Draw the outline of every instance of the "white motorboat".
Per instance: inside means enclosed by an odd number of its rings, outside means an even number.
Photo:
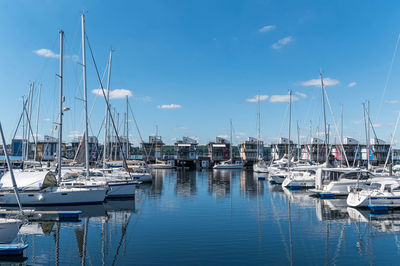
[[[268,173],[268,167],[267,162],[263,160],[259,160],[258,162],[253,165],[253,171],[259,173]]]
[[[157,161],[157,162],[153,164],[149,164],[148,167],[152,169],[174,169],[175,167],[170,163],[162,161]]]
[[[243,164],[240,162],[232,163],[232,161],[230,160],[222,162],[219,164],[214,165],[213,169],[217,169],[215,170],[221,169],[219,170],[226,169],[233,169],[231,170],[239,169],[243,169]]]
[[[0,244],[7,244],[11,243],[14,240],[17,235],[22,224],[22,220],[16,219],[0,218]],[[15,197],[14,193],[13,196]]]
[[[350,188],[355,187],[364,188],[368,186],[371,182],[371,180],[374,176],[367,171],[356,168],[320,168],[316,170],[315,183],[315,189],[311,190],[321,197],[347,196],[349,194]]]
[[[351,207],[368,207],[373,208],[376,206],[382,206],[388,208],[400,208],[400,180],[396,178],[379,178],[379,180],[374,180],[368,188],[361,189],[361,190],[354,188],[351,190],[347,198],[347,204]]]
[[[300,189],[311,188],[315,186],[315,170],[307,170],[305,171],[292,171],[287,175],[282,184],[283,187],[287,187],[291,189]]]
[[[288,169],[279,169],[281,170],[276,170],[272,173],[269,174],[270,179],[270,183],[277,184],[282,184],[285,179],[289,174],[290,173],[286,170]]]
[[[15,180],[19,191],[20,201],[23,206],[57,205],[91,204],[94,203],[101,203],[104,201],[108,187],[77,188],[72,188],[57,185],[57,181],[53,173],[49,171],[14,171]],[[14,192],[10,172],[8,172],[0,179],[0,206],[17,206],[17,201]]]

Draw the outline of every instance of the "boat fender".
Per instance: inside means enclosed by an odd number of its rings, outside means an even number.
[[[39,202],[40,201],[43,201],[44,199],[44,195],[42,194],[41,193],[38,197]]]

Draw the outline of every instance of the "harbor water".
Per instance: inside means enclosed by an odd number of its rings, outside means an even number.
[[[214,171],[210,170],[193,171],[185,170],[153,170],[153,184],[143,184],[138,188],[135,200],[109,201],[101,205],[63,207],[62,210],[82,210],[83,213],[79,222],[57,222],[43,221],[33,222],[21,228],[19,238],[27,242],[29,246],[25,253],[25,264],[116,265],[145,265],[149,264],[180,265],[226,265],[311,265],[360,264],[397,264],[400,253],[400,213],[394,213],[375,215],[366,210],[360,210],[348,208],[344,199],[323,200],[310,197],[306,191],[289,191],[265,181],[259,180],[261,175],[251,171],[231,170]]]

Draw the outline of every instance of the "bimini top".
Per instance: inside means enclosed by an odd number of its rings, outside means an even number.
[[[49,171],[28,171],[14,170],[14,175],[18,189],[21,190],[40,190],[49,187],[53,187],[57,185],[57,180],[53,173]],[[6,172],[0,179],[0,190],[12,190],[13,186],[10,172]]]

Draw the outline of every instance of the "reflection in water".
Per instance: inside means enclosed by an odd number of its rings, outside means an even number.
[[[176,171],[176,189],[175,191],[176,195],[186,197],[196,195],[196,172],[194,171],[187,171],[183,169]]]
[[[258,181],[254,176],[253,172],[249,171],[243,171],[242,170],[241,175],[240,189],[242,196],[246,197],[255,198],[260,194],[260,196],[264,196],[264,189],[262,189],[258,190],[258,184],[262,184],[262,188],[265,181]]]
[[[228,170],[217,170],[209,171],[208,176],[208,191],[210,195],[213,195],[218,198],[221,197],[225,197],[230,195],[231,191],[231,182],[233,182],[233,179],[239,176],[240,172],[241,171],[234,170],[230,170],[226,169]]]
[[[154,183],[139,186],[135,200],[117,201],[108,201],[101,205],[71,206],[52,208],[39,208],[43,210],[83,210],[81,220],[77,222],[39,221],[32,221],[21,228],[19,237],[26,238],[29,247],[26,253],[28,264],[79,264],[102,265],[161,264],[176,265],[199,264],[275,265],[366,264],[396,264],[400,250],[400,242],[398,238],[400,230],[400,211],[377,215],[372,214],[366,210],[347,208],[345,199],[322,200],[310,197],[307,191],[291,191],[265,181],[258,181],[258,175],[248,171],[169,171],[153,171]]]

